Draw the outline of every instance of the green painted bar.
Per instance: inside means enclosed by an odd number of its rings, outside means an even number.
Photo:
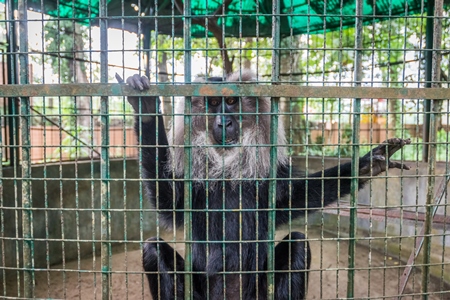
[[[361,98],[357,96],[354,100],[353,111],[353,118],[352,129],[353,127],[352,140],[353,144],[352,149],[352,172],[350,201],[349,222],[348,262],[347,285],[347,298],[351,299],[354,298],[355,286],[355,268],[357,229],[358,220],[357,213],[358,197],[359,177],[358,179],[359,171],[360,136],[361,112]],[[361,49],[363,48],[363,19],[360,17],[355,17],[355,32],[356,36],[355,41],[355,71],[354,69],[355,86],[360,87],[363,76],[362,63],[362,53]],[[362,15],[364,3],[362,0],[356,0],[355,14],[358,16]]]
[[[450,99],[450,89],[446,88],[394,88],[372,87],[349,87],[327,86],[304,86],[283,84],[277,85],[249,84],[160,84],[151,85],[149,89],[142,92],[138,92],[127,86],[118,84],[96,83],[90,84],[42,84],[20,85],[0,85],[0,97],[14,97],[18,96],[31,97],[72,96],[172,96],[245,96],[251,95],[255,96],[280,97],[323,98],[366,98],[407,99]]]
[[[192,167],[191,134],[191,101],[190,97],[186,97],[184,109],[185,109],[184,120],[184,147],[184,180],[185,178],[184,187],[184,229],[185,251],[185,259],[184,292],[184,299],[193,299],[192,252],[192,215],[191,211],[192,207],[192,192],[191,171]],[[184,63],[185,82],[190,84],[191,76],[191,4],[190,0],[184,0],[184,12],[185,19],[183,23],[184,47],[185,48],[184,55],[185,65]]]
[[[34,258],[33,221],[33,213],[30,209],[33,205],[31,191],[31,148],[30,125],[30,112],[29,99],[22,97],[20,99],[20,126],[21,146],[22,160],[21,158],[22,176],[22,213],[23,255],[23,269],[24,297],[29,299],[34,298],[34,285],[35,285],[33,264]],[[27,50],[28,52],[28,36],[27,13],[27,6],[25,0],[18,0],[18,19],[22,21],[19,22],[19,43],[20,47],[19,58],[19,66],[29,66]],[[19,73],[20,82],[27,84],[29,76],[28,68],[21,67]]]
[[[277,181],[272,179],[269,183],[268,208],[268,233],[267,237],[268,241],[267,250],[268,248],[267,259],[267,299],[275,299],[275,245],[276,223],[276,189]],[[280,15],[279,17],[280,7],[277,1],[273,1],[272,6],[272,34],[273,40],[272,47],[272,80],[274,83],[278,83],[280,70],[280,54],[279,50],[280,44]],[[277,174],[277,154],[278,134],[278,108],[279,101],[277,101],[278,97],[274,97],[271,102],[270,140],[270,164],[271,166],[269,174],[270,178],[276,178]]]
[[[430,272],[431,258],[432,228],[433,216],[435,183],[436,179],[435,175],[436,161],[436,143],[437,139],[436,126],[437,122],[436,101],[431,99],[430,129],[430,141],[428,155],[428,174],[426,199],[425,216],[424,228],[423,251],[422,281],[421,289],[422,295],[422,299],[428,299]]]
[[[424,143],[429,142],[428,147],[423,147],[429,151],[424,151],[424,157],[428,163],[428,175],[425,214],[426,218],[423,226],[423,265],[421,269],[422,273],[422,283],[421,285],[422,299],[426,300],[429,299],[430,281],[432,248],[433,218],[436,202],[434,202],[436,186],[436,166],[437,146],[438,138],[437,134],[438,130],[438,119],[439,109],[438,102],[434,99],[427,99],[430,105],[429,113],[427,116],[429,123],[427,128],[426,123],[424,129],[428,129],[428,141],[424,139]],[[427,37],[432,36],[432,40],[431,45],[433,49],[441,49],[442,45],[442,30],[443,0],[435,0],[430,5],[434,4],[433,10],[429,9],[429,13],[435,18],[427,20]],[[438,85],[442,71],[439,66],[442,62],[441,54],[434,50],[431,57],[428,61],[430,65],[427,70],[430,72],[431,80],[430,88]]]
[[[0,209],[0,236],[4,237],[5,236],[5,225],[3,221],[5,217],[4,209]],[[0,281],[3,286],[6,286],[6,273],[5,269],[3,269],[0,274],[3,280]],[[4,185],[4,181],[3,180],[4,176],[3,172],[3,168],[4,167],[0,168],[0,185],[3,189]],[[0,130],[0,145],[3,145],[6,139],[5,140],[4,134],[2,130]],[[0,207],[4,207],[6,202],[5,203],[3,193],[0,193]],[[4,147],[0,147],[0,157],[4,157]],[[6,296],[6,292],[4,289],[3,293],[0,293],[0,298],[1,296],[5,297]],[[0,247],[3,247],[3,241],[0,241]]]
[[[100,107],[101,155],[100,159],[101,177],[101,207],[102,211],[101,216],[101,237],[103,241],[101,245],[101,258],[102,280],[102,299],[105,300],[111,299],[111,261],[112,253],[110,237],[110,221],[111,217],[110,212],[110,184],[109,180],[110,176],[109,163],[110,165],[109,150],[109,101],[107,95],[102,95],[100,102]],[[100,78],[101,82],[108,82],[108,26],[106,18],[102,18],[99,23],[100,27]],[[99,0],[99,11],[100,17],[107,17],[107,0]]]

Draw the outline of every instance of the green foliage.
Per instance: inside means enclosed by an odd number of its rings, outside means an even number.
[[[87,70],[83,60],[87,59],[86,54],[82,51],[84,48],[84,43],[89,39],[87,27],[81,25],[73,21],[64,19],[57,21],[53,20],[45,23],[44,30],[47,51],[51,53],[58,54],[58,56],[52,56],[50,62],[56,74],[59,74],[61,82],[74,82],[76,74],[75,64],[79,64],[83,73]]]
[[[313,144],[312,144],[307,147],[308,155],[317,156],[329,156],[334,157],[338,156],[343,157],[350,157],[352,152],[351,137],[352,139],[352,129],[347,127],[343,131],[340,144],[337,146],[330,146],[325,143],[322,136],[318,136]],[[405,139],[410,138],[411,140],[411,145],[403,148],[392,156],[391,160],[419,161],[422,159],[423,147],[424,145],[422,137],[411,137],[411,134],[407,130],[403,130],[399,136]],[[448,131],[442,129],[437,132],[436,153],[436,157],[437,161],[448,161],[450,158],[450,154],[448,145],[450,142],[450,135]],[[360,147],[360,154],[362,155],[371,150],[374,146],[362,145]],[[298,154],[305,156],[306,152]]]
[[[5,38],[6,32],[6,22],[0,22],[0,51],[4,51],[7,49],[6,36]],[[5,20],[5,15],[4,11],[0,11],[0,20]],[[2,60],[4,59],[3,57]]]
[[[402,149],[403,153],[396,153],[392,158],[398,160],[402,158],[405,160],[420,161],[422,158],[424,143],[422,137],[411,137],[412,145],[408,147],[405,147]],[[450,142],[450,136],[448,131],[443,129],[437,130],[436,143],[436,161],[450,161],[450,154],[448,146]],[[408,132],[406,132],[406,138],[408,138]]]
[[[370,86],[405,87],[410,81],[416,83],[424,78],[423,54],[425,27],[426,23],[424,17],[411,17],[409,18],[393,18],[385,21],[364,26],[363,31],[363,49],[362,53],[363,75],[363,82],[369,82]],[[295,57],[296,64],[289,66],[289,71],[297,75],[291,79],[297,79],[300,84],[310,84],[326,82],[331,86],[334,82],[342,86],[352,86],[347,81],[353,81],[355,45],[355,28],[346,28],[339,31],[332,31],[313,35],[301,36],[295,41],[286,42],[292,49],[294,45],[300,50],[285,51],[285,57]],[[388,121],[387,125],[389,130],[395,129],[397,136],[406,137],[410,134],[404,128],[404,124],[418,124],[422,122],[422,115],[417,113],[422,110],[423,100],[400,100],[390,99],[380,111],[375,110],[371,101],[362,107],[362,112],[383,115],[388,112]],[[317,101],[308,99],[308,111],[317,112],[308,117],[308,121],[318,123],[339,122],[341,127],[350,128],[352,121],[352,99],[324,99]],[[309,146],[308,153],[312,155],[340,155],[347,156],[351,154],[351,131],[344,129],[340,142],[340,146],[327,146],[325,141],[318,139],[314,141],[318,146]],[[296,101],[294,105],[300,105],[299,110],[304,108],[304,100]],[[442,66],[444,73],[448,72],[448,62]],[[404,152],[412,159],[415,153]],[[407,147],[409,152],[414,147]],[[414,151],[418,151],[419,147],[415,147]],[[305,118],[302,114],[299,118]]]
[[[364,26],[363,31],[363,81],[373,86],[403,87],[412,81],[415,87],[424,77],[424,66],[422,62],[425,30],[425,18],[412,16],[408,18],[392,18],[385,21]],[[326,83],[328,85],[351,86],[354,78],[355,29],[351,27],[336,31],[325,31],[321,34],[306,34],[282,39],[280,52],[282,76],[281,80],[295,84],[313,85]],[[307,128],[309,123],[339,122],[341,129],[340,146],[328,146],[322,137],[315,140],[313,144],[298,151],[307,151],[311,155],[350,156],[352,149],[351,141],[352,131],[352,99],[323,98],[325,99],[292,99],[290,107],[299,106],[294,110],[301,113],[293,115],[293,122]],[[86,28],[69,20],[50,20],[45,23],[46,52],[56,54],[52,56],[45,55],[62,82],[72,82],[76,73],[74,69],[76,60],[80,65],[82,72],[86,72],[83,47],[88,40]],[[227,51],[233,62],[233,70],[249,67],[256,71],[262,80],[268,79],[271,72],[272,50],[272,40],[268,38],[226,38]],[[370,104],[362,107],[362,112],[384,114],[388,112],[388,130],[395,128],[397,136],[407,137],[409,134],[403,127],[407,122],[420,124],[422,100],[400,100],[390,99],[380,113]],[[173,37],[152,32],[151,65],[166,65],[167,74],[171,74],[184,64],[185,46],[182,38]],[[208,75],[221,75],[223,63],[219,45],[215,37],[193,38],[190,52],[194,60],[204,61],[205,71]],[[131,119],[123,117],[123,113],[131,113],[129,105],[124,105],[123,99],[111,97],[110,105],[111,111],[117,111],[117,116],[112,112],[110,116],[113,121],[129,124]],[[60,106],[72,111],[58,120],[72,128],[76,121],[73,99],[60,98]],[[300,132],[301,137],[295,137],[294,143],[304,145],[309,139],[307,130]],[[449,72],[449,58],[444,55],[441,69],[444,74]],[[405,153],[410,157],[416,155],[420,147],[408,147]],[[443,43],[450,42],[450,37],[447,33],[443,38]],[[443,18],[443,26],[450,25],[448,18]],[[94,70],[92,76],[98,76]],[[312,112],[308,115],[301,112]]]
[[[244,39],[234,38],[226,38],[225,42],[227,46],[229,56],[233,62],[233,70],[238,70],[250,65],[253,70],[257,70],[261,74],[270,74],[272,49],[270,49],[271,45],[271,39],[267,38],[248,38]],[[156,53],[154,58],[157,65],[164,63],[168,64],[167,69],[170,70],[178,65],[183,64],[184,56],[184,40],[181,38],[157,34],[152,31],[152,40],[156,41],[153,46]],[[202,38],[196,38],[191,40],[191,54],[194,59],[197,58],[205,61],[205,66],[208,66],[207,72],[209,76],[214,75],[220,75],[223,68],[223,61],[221,56],[220,47],[216,39],[212,37]],[[206,75],[204,74],[193,74],[196,75]]]

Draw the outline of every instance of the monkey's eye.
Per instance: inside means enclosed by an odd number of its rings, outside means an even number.
[[[230,98],[226,98],[226,100],[225,100],[228,105],[232,105],[236,103],[237,102],[237,98],[235,97],[228,97]]]
[[[207,100],[209,105],[212,106],[217,106],[221,104],[221,99],[219,98],[208,98],[208,100]]]

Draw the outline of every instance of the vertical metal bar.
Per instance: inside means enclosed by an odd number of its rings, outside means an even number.
[[[267,299],[274,299],[275,293],[275,249],[276,203],[277,152],[278,134],[278,103],[279,98],[271,98],[270,148],[270,164],[271,166],[269,176],[270,180],[269,187],[268,218],[268,239],[267,270]],[[272,37],[273,41],[272,56],[272,84],[279,84],[280,64],[280,55],[279,51],[280,47],[280,7],[278,1],[272,1]]]
[[[14,12],[15,0],[5,0],[6,10],[6,18],[9,22],[6,23],[6,34],[8,53],[7,58],[8,84],[18,84],[17,75],[17,61],[14,53],[17,53],[17,48],[16,29]],[[18,152],[20,148],[12,146],[19,145],[19,138],[17,133],[19,132],[19,122],[17,117],[18,107],[16,98],[8,98],[8,127],[9,143],[12,147],[9,148],[9,161],[12,166],[18,166],[19,158]]]
[[[432,86],[433,52],[434,45],[433,44],[433,18],[434,14],[435,0],[428,0],[427,3],[426,35],[425,58],[425,85],[428,89]],[[430,125],[431,99],[424,99],[424,113],[423,136],[423,161],[427,162],[429,157]]]
[[[437,124],[438,104],[436,100],[431,100],[431,105],[429,115],[429,133],[428,156],[428,181],[426,201],[426,218],[424,224],[424,246],[422,276],[422,299],[428,299],[428,286],[430,273],[431,253],[431,233],[432,229],[435,177],[437,138]],[[440,80],[441,57],[440,48],[441,50],[442,27],[443,5],[443,0],[436,0],[434,9],[433,42],[432,61],[432,66],[431,87],[438,87]],[[427,24],[431,21],[427,19]],[[427,33],[427,40],[428,38],[428,31]]]
[[[18,52],[16,33],[16,24],[14,12],[16,1],[12,0],[5,1],[6,20],[9,20],[6,24],[7,43],[8,43],[7,67],[8,75],[8,84],[18,84],[17,74],[18,72],[16,53]],[[8,118],[9,151],[9,160],[10,164],[13,168],[14,177],[17,178],[18,174],[19,156],[19,144],[19,130],[18,105],[17,98],[10,97],[8,100]],[[16,264],[18,271],[20,266],[19,251],[20,248],[19,239],[16,239],[15,243],[16,259]],[[14,214],[16,233],[16,237],[19,237],[19,211],[15,210]],[[17,271],[16,276],[18,284],[17,285],[17,294],[19,298],[21,296],[20,285],[20,279],[21,273]],[[14,195],[18,196],[17,184],[18,179],[14,185]],[[17,208],[19,206],[18,197],[16,197],[15,204]]]
[[[192,286],[192,224],[191,220],[192,196],[191,167],[191,97],[186,97],[185,100],[184,127],[184,134],[185,138],[184,149],[184,181],[184,229],[185,251],[185,273],[184,277],[185,295],[185,299],[193,299]],[[191,82],[191,4],[190,0],[184,0],[184,33],[184,58],[185,62],[184,66],[185,78],[185,83],[188,84]]]
[[[0,209],[0,250],[2,254],[0,256],[0,265],[3,267],[0,274],[1,279],[0,286],[3,286],[3,293],[0,294],[0,298],[1,296],[6,297],[6,271],[4,268],[6,265],[5,252],[5,242],[3,238],[6,236],[5,231],[5,213],[3,209]],[[0,167],[0,207],[5,207],[3,187],[3,167]],[[0,148],[0,158],[2,158],[2,163],[3,165],[4,146],[3,148],[4,142],[4,132],[0,125],[0,145],[3,145]],[[4,110],[2,110],[0,114],[4,114]]]
[[[361,102],[360,98],[354,98],[353,113],[352,156],[352,170],[350,206],[349,217],[349,238],[348,261],[348,271],[347,294],[347,298],[353,298],[355,285],[355,265],[356,243],[357,219],[358,185],[359,187],[359,153],[360,147],[359,142]],[[363,36],[363,17],[362,19],[364,0],[356,0],[355,16],[355,58],[354,62],[355,66],[354,75],[354,86],[360,86],[362,79],[362,58]]]
[[[143,235],[144,233],[144,224],[145,226],[144,217],[144,211],[145,213],[144,204],[144,184],[142,180],[139,180],[139,202],[140,232],[140,241],[142,241],[139,248],[143,249],[145,244],[144,243],[145,240]],[[142,157],[142,148],[138,148],[139,174],[143,174]],[[139,17],[137,25],[137,33],[139,37],[142,33],[142,19]],[[144,298],[144,288],[143,283],[146,276],[143,272],[141,275],[141,297]],[[138,51],[139,55],[138,64],[140,69],[142,68],[141,63],[141,58],[142,56],[139,51],[141,50],[141,39],[139,39],[139,47]],[[139,110],[139,131],[142,131],[142,124],[141,120],[142,116],[140,115],[142,112],[142,106]],[[142,136],[138,136],[138,141],[139,145],[142,145]],[[122,1],[122,14],[124,17],[124,1]],[[126,20],[122,19],[122,24],[124,24]],[[142,12],[138,11],[139,15]],[[139,10],[142,8],[139,6]]]
[[[34,298],[34,283],[33,256],[34,246],[32,228],[32,220],[33,216],[31,208],[32,207],[31,188],[31,161],[30,120],[30,113],[29,98],[25,97],[20,97],[20,126],[22,158],[21,164],[22,170],[22,220],[23,242],[23,257],[24,279],[24,298]],[[27,9],[26,0],[18,0],[18,7],[19,29],[19,44],[20,84],[29,84],[28,80],[29,76],[28,71],[28,38],[27,15]]]
[[[406,266],[399,281],[399,298],[401,298],[404,293],[409,279],[414,266],[414,262],[417,258],[423,246],[424,241],[425,237],[425,232],[427,223],[426,221],[419,233],[413,249],[406,264]],[[450,181],[450,176],[445,176],[447,177],[442,178],[441,182],[438,187],[434,197],[433,203],[432,214],[430,220],[434,218],[440,205],[442,198],[446,196],[446,190],[448,185]],[[447,171],[446,174],[450,174]]]
[[[108,114],[109,112],[108,97],[101,97],[100,109],[101,121],[100,127],[101,131],[101,159],[100,163],[101,171],[101,254],[102,282],[102,299],[106,300],[110,298],[111,275],[110,277],[111,265],[110,259],[112,254],[111,250],[110,235],[110,211],[109,176],[109,118]],[[107,0],[99,0],[99,7],[100,47],[100,80],[103,84],[108,82],[108,51],[107,12]]]
[[[150,50],[151,44],[151,35],[150,26],[144,24],[143,29],[143,37],[144,35],[143,41],[143,45],[145,56],[145,62],[144,60],[145,68],[145,74],[149,79],[150,77],[150,62],[151,48]]]

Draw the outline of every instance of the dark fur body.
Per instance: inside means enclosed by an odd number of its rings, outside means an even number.
[[[266,280],[269,222],[269,185],[270,153],[269,149],[270,101],[264,98],[259,99],[248,97],[223,99],[192,97],[192,239],[193,299],[266,299],[268,286]],[[129,97],[128,100],[138,114],[144,114],[136,118],[135,131],[142,145],[143,179],[152,204],[157,209],[164,224],[169,227],[181,227],[184,223],[184,152],[182,147],[170,147],[184,144],[184,121],[175,117],[173,133],[169,144],[161,114],[156,109],[158,101],[156,97]],[[317,208],[321,208],[349,194],[351,183],[351,163],[346,163],[305,177],[288,165],[284,150],[279,146],[278,151],[276,189],[276,227]],[[292,232],[275,246],[275,299],[304,299],[307,287],[307,271],[310,267],[311,253],[304,233]],[[143,261],[153,299],[171,299],[184,297],[184,260],[175,250],[161,239],[151,238],[145,243]],[[389,168],[410,169],[403,164],[389,161],[389,157],[411,141],[399,139],[390,139],[359,159],[359,189],[373,176],[377,175]],[[127,83],[136,89],[145,90],[150,84],[147,78],[136,75],[127,79]],[[231,74],[226,81],[254,81],[250,72]],[[279,145],[285,145],[284,129],[279,127],[277,137]]]
[[[241,296],[239,291],[242,286],[242,299],[266,299],[267,288],[264,272],[258,275],[250,274],[240,276],[236,275],[221,276],[220,272],[264,271],[266,267],[267,245],[263,242],[254,242],[267,240],[268,227],[268,195],[269,181],[260,179],[257,185],[255,181],[244,181],[232,187],[230,181],[218,181],[217,189],[206,191],[205,185],[193,183],[192,196],[193,201],[192,226],[193,241],[200,241],[192,245],[193,271],[202,273],[194,276],[195,299],[206,299],[208,290],[203,287],[209,286],[209,294],[219,298],[224,295],[223,278],[227,287],[227,298],[235,299]],[[289,167],[284,165],[278,168],[276,222],[277,226],[304,214],[305,210],[322,207],[337,200],[339,195],[344,196],[350,192],[350,179],[341,179],[351,175],[351,164],[347,163],[309,176],[307,189],[305,179],[289,180]],[[144,178],[160,178],[147,183],[148,192],[161,217],[168,226],[172,225],[174,215],[176,226],[183,226],[184,206],[184,181],[173,181],[173,175],[166,169],[168,147],[143,147],[143,160]],[[288,239],[299,240],[290,243],[283,242],[276,246],[276,270],[297,270],[301,272],[291,274],[290,281],[287,273],[276,274],[276,299],[301,299],[305,297],[307,275],[304,271],[309,268],[311,258],[305,236],[300,233],[293,233]],[[173,271],[173,249],[166,244],[158,252],[162,254],[168,250],[170,254],[161,259],[159,269],[155,260],[158,256],[156,243],[163,244],[162,240],[151,239],[145,246],[144,264],[146,272],[157,271],[161,273]],[[153,298],[170,299],[174,294],[174,285],[165,283],[175,280],[172,275],[168,275],[167,281],[162,280],[158,285],[157,276],[148,275],[151,283]],[[156,131],[156,122],[136,123],[136,132],[142,139],[142,145],[156,145],[155,135],[145,134]],[[157,117],[159,121],[158,146],[167,145],[167,139],[161,117]],[[177,275],[178,296],[182,298],[184,281],[181,275]],[[184,261],[177,255],[178,259],[176,271],[184,270]],[[332,178],[341,177],[339,191],[337,179],[316,180],[322,176]],[[204,243],[207,241],[223,241],[227,243]],[[234,296],[230,292],[239,292]],[[159,164],[154,160],[159,157]],[[291,266],[287,265],[290,257]],[[363,165],[369,161],[362,160]]]

